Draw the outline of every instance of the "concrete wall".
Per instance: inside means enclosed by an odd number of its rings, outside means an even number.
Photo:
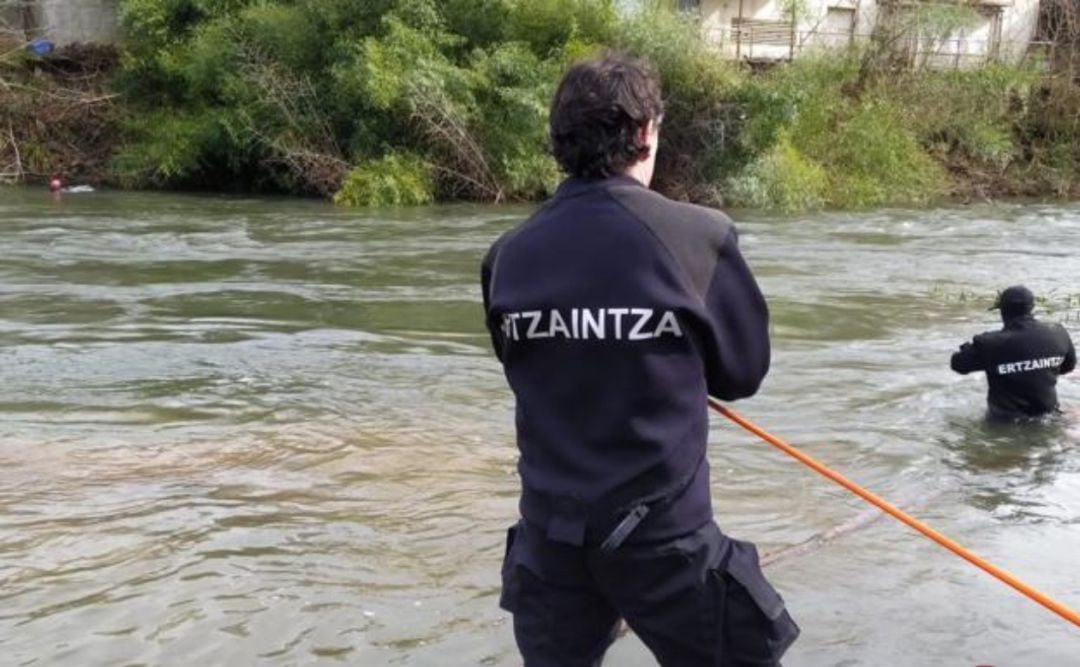
[[[28,7],[24,8],[23,0],[6,1],[0,0],[0,39],[22,41],[27,37],[27,30],[34,28],[33,10]]]
[[[1011,0],[1010,5],[1006,8],[1003,16],[1002,35],[1002,57],[1012,61],[1016,61],[1022,58],[1027,50],[1027,46],[1034,37],[1038,23],[1040,0]]]
[[[90,43],[113,43],[119,39],[119,24],[117,0],[38,0],[35,12],[37,25],[36,35],[42,36],[59,45],[63,45],[77,42]]]

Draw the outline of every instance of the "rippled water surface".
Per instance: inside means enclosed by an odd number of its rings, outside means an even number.
[[[481,326],[477,263],[493,238],[528,212],[520,208],[448,207],[367,214],[289,200],[99,193],[54,200],[36,191],[0,191],[0,665],[240,665],[244,664],[519,665],[506,617],[496,606],[504,527],[515,519],[517,485],[509,393]],[[758,274],[773,311],[774,365],[761,394],[739,406],[746,415],[927,520],[935,527],[1074,608],[1080,607],[1080,430],[1068,420],[1026,429],[983,425],[983,380],[950,374],[947,357],[960,342],[997,324],[986,308],[995,290],[1020,280],[1048,298],[1046,316],[1080,329],[1080,206],[1012,205],[960,209],[826,214],[786,219],[739,215],[743,250]],[[826,546],[777,562],[769,571],[804,630],[786,665],[1078,665],[1080,630],[887,517],[845,533]],[[710,455],[717,520],[725,530],[771,553],[862,515],[864,503],[729,424],[714,422]],[[654,664],[635,638],[619,640],[607,664],[635,666]],[[1059,389],[1065,407],[1080,408],[1079,381],[1065,377]]]

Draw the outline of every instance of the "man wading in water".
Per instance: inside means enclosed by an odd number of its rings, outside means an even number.
[[[984,370],[988,384],[988,405],[987,418],[992,421],[1018,421],[1058,412],[1056,386],[1057,376],[1072,372],[1076,362],[1074,346],[1067,331],[1058,323],[1040,323],[1033,318],[1034,296],[1026,287],[1018,285],[1007,288],[1001,293],[992,309],[1000,309],[1003,329],[976,335],[971,343],[964,343],[951,359],[951,369],[962,374]]]
[[[766,303],[738,248],[735,227],[721,212],[669,200],[649,190],[663,111],[658,78],[641,61],[611,56],[573,66],[560,83],[551,110],[550,135],[554,156],[569,176],[540,211],[496,241],[481,265],[486,323],[515,398],[522,520],[508,532],[501,605],[514,614],[515,639],[528,667],[599,665],[623,618],[664,666],[775,665],[799,633],[781,598],[762,575],[754,545],[725,537],[713,521],[707,459],[707,393],[728,401],[754,395],[767,372],[770,358]]]

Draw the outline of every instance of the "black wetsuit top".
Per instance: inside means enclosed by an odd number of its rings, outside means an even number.
[[[950,360],[953,371],[964,374],[976,371],[985,371],[988,382],[988,414],[991,418],[1008,420],[1035,417],[1056,411],[1058,407],[1055,385],[1059,375],[1068,373],[1074,369],[1076,361],[1074,346],[1066,330],[1060,324],[1038,322],[1030,314],[1008,319],[1002,330],[983,333],[974,337],[972,342],[963,344]]]
[[[706,393],[729,401],[754,394],[768,371],[770,357],[767,304],[738,249],[735,226],[719,211],[669,200],[624,176],[598,181],[568,179],[538,212],[496,241],[482,263],[482,283],[487,325],[515,398],[522,517],[545,531],[549,539],[576,545],[600,542],[637,501],[659,501],[627,541],[666,539],[691,532],[713,519],[705,454],[708,426]]]

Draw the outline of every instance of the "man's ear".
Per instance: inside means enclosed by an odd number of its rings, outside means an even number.
[[[641,159],[647,158],[656,148],[648,142],[652,133],[653,121],[649,120],[638,128],[636,132],[636,138],[639,144],[646,144],[650,146]]]

